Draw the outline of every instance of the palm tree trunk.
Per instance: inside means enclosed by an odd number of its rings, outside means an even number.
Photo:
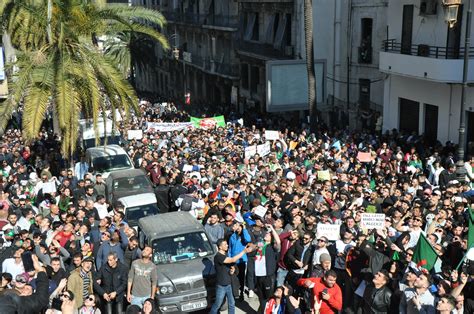
[[[313,24],[313,19],[312,0],[304,0],[304,18],[305,40],[306,64],[307,68],[308,80],[308,98],[310,121],[310,126],[311,132],[315,132],[317,123],[316,92],[316,80],[314,66]]]

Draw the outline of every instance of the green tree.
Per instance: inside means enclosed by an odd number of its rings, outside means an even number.
[[[97,47],[97,39],[103,36],[107,38],[117,38],[119,34],[128,32],[144,35],[155,40],[168,50],[168,44],[164,36],[153,27],[162,28],[166,21],[159,12],[139,7],[131,7],[124,5],[107,5],[101,0],[1,0],[0,5],[0,13],[3,29],[10,35],[13,45],[17,50],[16,72],[10,71],[12,86],[7,105],[12,110],[20,101],[24,103],[23,118],[23,129],[25,138],[30,141],[36,138],[47,111],[50,105],[58,122],[62,140],[62,153],[66,156],[71,156],[75,149],[78,136],[78,121],[81,115],[93,119],[97,134],[97,120],[109,108],[114,114],[116,109],[124,110],[128,117],[131,110],[137,110],[137,98],[132,87],[122,74],[112,56],[104,53]]]

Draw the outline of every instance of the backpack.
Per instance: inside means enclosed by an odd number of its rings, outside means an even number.
[[[187,212],[191,211],[192,207],[192,203],[196,201],[197,200],[193,197],[189,195],[183,195],[182,197],[182,201],[180,206],[180,210],[183,211],[187,211]]]

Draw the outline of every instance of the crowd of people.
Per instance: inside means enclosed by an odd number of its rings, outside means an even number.
[[[136,167],[148,174],[154,186],[160,212],[187,211],[202,223],[216,250],[214,261],[216,277],[216,299],[209,311],[215,314],[227,304],[229,312],[234,314],[236,303],[258,297],[260,313],[474,313],[474,265],[463,258],[471,245],[468,228],[470,223],[469,209],[474,199],[474,157],[469,156],[463,164],[467,175],[460,179],[456,174],[455,146],[451,144],[431,146],[420,136],[394,131],[383,133],[320,129],[312,134],[305,128],[279,129],[278,138],[267,140],[265,128],[231,123],[219,128],[191,128],[169,132],[147,131],[147,122],[189,122],[189,115],[170,104],[164,107],[144,101],[140,106],[142,114],[122,123],[123,128],[144,130],[143,137],[127,140],[124,145]],[[139,248],[136,230],[126,223],[122,204],[108,204],[105,199],[105,180],[89,166],[82,172],[80,155],[73,165],[59,153],[60,139],[45,128],[34,143],[25,143],[20,130],[8,129],[0,139],[0,196],[1,262],[0,313],[156,313],[157,267],[153,262],[153,250],[149,247]],[[414,261],[417,245],[424,238],[437,255],[436,262],[430,267]],[[384,228],[368,229],[361,224],[361,216],[367,212],[385,214]],[[330,235],[317,231],[320,225],[335,225],[338,231]],[[270,149],[249,154],[247,147],[269,144]],[[56,189],[50,192],[51,181]],[[358,153],[365,153],[363,161]]]

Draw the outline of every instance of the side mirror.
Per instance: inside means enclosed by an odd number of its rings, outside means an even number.
[[[140,241],[138,241],[139,243],[138,244],[140,249],[143,250],[145,246],[146,238],[145,234],[139,229],[138,240]]]

